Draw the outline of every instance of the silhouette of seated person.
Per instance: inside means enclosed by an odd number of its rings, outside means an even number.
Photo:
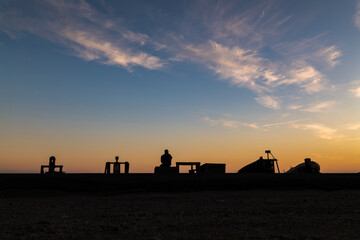
[[[160,167],[170,167],[171,165],[172,156],[170,155],[168,150],[167,149],[163,152],[165,153],[161,156],[161,163]]]
[[[155,167],[154,172],[156,174],[178,174],[179,172],[179,171],[178,167],[171,167],[172,156],[170,155],[168,150],[166,148],[164,152],[164,153],[161,157],[161,165]]]

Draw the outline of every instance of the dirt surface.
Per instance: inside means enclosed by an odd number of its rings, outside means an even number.
[[[42,191],[16,191],[0,192],[0,239],[150,239],[154,240],[161,239],[360,239],[360,190],[344,190],[334,191],[312,190],[283,191],[279,190],[247,190],[245,191],[217,191],[173,193],[129,193],[107,194],[69,193]]]

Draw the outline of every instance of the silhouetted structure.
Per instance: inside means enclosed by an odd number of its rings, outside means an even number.
[[[169,153],[168,149],[165,149],[164,153],[161,157],[161,163],[160,167],[170,167],[171,165],[172,156]]]
[[[167,149],[165,149],[165,153],[161,156],[161,165],[155,167],[154,172],[156,174],[165,174],[172,175],[179,174],[180,172],[180,167],[183,166],[190,166],[189,174],[225,174],[225,164],[208,163],[201,165],[201,163],[199,162],[176,162],[176,167],[171,167],[171,163],[172,157]]]
[[[280,173],[279,167],[278,166],[277,159],[275,159],[270,150],[266,150],[265,152],[267,155],[267,159],[263,159],[262,155],[257,161],[247,165],[239,170],[238,173],[275,173],[275,162],[277,167],[278,173]],[[273,156],[272,157],[272,159],[269,158],[269,155]]]
[[[176,162],[176,168],[178,169],[178,173],[180,173],[180,166],[189,166],[192,168],[189,171],[190,174],[198,173],[198,170],[200,166],[200,162]],[[195,165],[195,170],[194,168]]]
[[[111,174],[111,166],[113,166],[113,174],[119,174],[121,173],[121,169],[120,166],[123,165],[124,165],[124,174],[128,174],[129,172],[129,162],[118,162],[119,158],[117,155],[115,158],[116,161],[114,162],[106,162],[105,169],[105,174]]]
[[[53,156],[52,155],[49,159],[49,165],[41,165],[41,172],[39,173],[44,174],[61,174],[63,173],[62,168],[63,170],[63,165],[57,165],[55,164],[56,158]],[[46,172],[43,170],[45,169],[48,168],[48,171]],[[56,168],[59,168],[59,171],[55,171]]]
[[[210,175],[219,174],[225,174],[226,170],[225,171],[226,165],[227,164],[209,163],[205,163],[198,168],[197,173],[200,174],[206,174]]]
[[[289,169],[286,173],[320,173],[320,165],[316,162],[310,160],[312,159],[308,158],[305,158],[303,163],[300,164],[295,167]]]

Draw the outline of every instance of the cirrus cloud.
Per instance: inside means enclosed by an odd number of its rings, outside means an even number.
[[[359,30],[360,28],[360,1],[358,1],[356,9],[357,10],[354,16],[354,21],[355,25]]]
[[[158,57],[132,47],[131,43],[136,43],[141,46],[145,44],[148,39],[147,34],[137,33],[129,30],[124,26],[113,20],[108,16],[101,14],[89,4],[85,1],[66,1],[60,0],[56,1],[47,0],[34,3],[29,5],[31,9],[25,9],[34,13],[30,16],[25,14],[25,10],[21,9],[17,11],[0,12],[0,29],[15,38],[18,32],[28,32],[44,38],[56,43],[59,43],[74,50],[75,55],[88,61],[96,60],[104,64],[119,66],[123,67],[129,70],[135,66],[139,66],[150,69],[159,69],[163,67],[166,62]]]
[[[337,102],[335,101],[324,101],[326,102],[322,102],[314,104],[306,109],[304,109],[304,111],[311,112],[323,112],[330,109],[331,108],[335,105],[336,105]]]
[[[350,89],[350,92],[353,93],[354,96],[360,98],[360,87],[354,89]]]
[[[328,140],[333,140],[341,137],[341,136],[337,134],[337,130],[326,126],[322,124],[319,124],[313,123],[311,124],[293,124],[292,126],[295,128],[297,128],[305,130],[311,130],[315,132],[317,136],[323,139]]]
[[[242,7],[242,3],[220,4],[214,5],[202,2],[194,3],[200,8],[193,8],[185,9],[191,23],[177,30],[185,30],[177,32],[165,25],[161,26],[153,32],[140,32],[129,28],[119,16],[115,16],[105,7],[100,11],[91,4],[83,0],[67,1],[61,0],[55,1],[45,0],[43,1],[30,1],[31,15],[23,14],[22,10],[12,11],[0,10],[0,29],[12,36],[16,36],[20,32],[31,33],[66,47],[75,55],[88,61],[95,61],[104,64],[122,67],[130,71],[135,67],[140,66],[151,70],[164,68],[170,61],[173,65],[180,61],[188,61],[201,64],[214,73],[218,79],[239,87],[249,89],[255,93],[254,100],[265,107],[276,110],[281,108],[280,100],[286,102],[282,93],[292,91],[291,95],[313,94],[327,89],[329,81],[321,65],[333,67],[339,63],[342,52],[336,45],[323,43],[321,35],[289,41],[282,40],[294,17],[292,13],[283,14],[274,3],[268,2],[253,4],[245,10],[234,13],[233,6]],[[167,30],[161,31],[162,27]]]
[[[273,97],[266,95],[268,96],[264,96],[256,98],[256,101],[262,105],[269,108],[274,109],[278,109],[280,108],[280,104],[278,100],[277,100]]]

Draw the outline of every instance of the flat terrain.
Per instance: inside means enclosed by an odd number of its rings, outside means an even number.
[[[319,189],[315,190],[258,190],[208,191],[180,192],[175,193],[153,192],[119,193],[101,192],[96,193],[82,192],[68,192],[44,190],[15,190],[0,190],[0,239],[154,239],[308,239],[360,239],[360,190],[340,190],[332,191]]]
[[[68,192],[112,192],[116,191],[120,192],[137,192],[141,191],[154,192],[173,192],[207,190],[232,190],[279,189],[285,190],[306,189],[336,190],[345,189],[360,189],[360,174],[327,174],[226,174],[212,175],[184,174],[166,175],[144,174],[113,175],[97,174],[62,174],[58,175],[22,174],[0,174],[0,191],[5,190],[54,190]]]

